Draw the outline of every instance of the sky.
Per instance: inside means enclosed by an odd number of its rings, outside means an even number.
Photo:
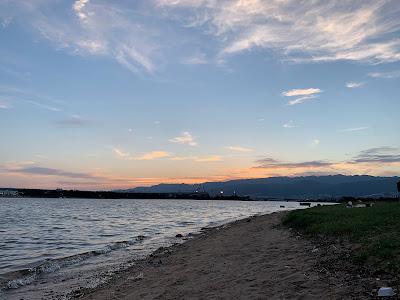
[[[288,0],[70,0],[0,0],[0,187],[87,189],[114,189],[165,183],[194,183],[245,178],[339,174],[400,175],[400,6],[397,0],[318,0],[310,1]]]

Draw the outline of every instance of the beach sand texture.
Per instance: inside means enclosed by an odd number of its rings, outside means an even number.
[[[121,273],[110,283],[93,291],[82,291],[75,295],[86,299],[350,299],[354,289],[335,277],[320,274],[317,269],[316,264],[318,253],[311,242],[296,235],[278,225],[284,213],[274,213],[274,214],[245,219],[208,231],[181,245],[162,250],[146,260]]]

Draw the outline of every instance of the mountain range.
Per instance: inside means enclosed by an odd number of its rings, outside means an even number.
[[[380,196],[394,196],[398,193],[396,185],[400,178],[399,176],[389,177],[384,177],[364,175],[355,175],[351,176],[341,175],[331,175],[327,176],[280,177],[232,180],[223,182],[205,182],[201,184],[160,184],[148,187],[138,187],[122,191],[126,192],[147,193],[185,193],[206,192],[213,196],[220,194],[227,195],[231,195],[235,194],[243,196],[249,196],[253,198],[312,198],[336,198],[346,196],[358,197],[367,196],[379,197]]]

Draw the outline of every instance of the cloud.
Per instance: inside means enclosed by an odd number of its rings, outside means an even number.
[[[290,121],[282,125],[283,128],[289,128],[287,129],[291,128],[295,128],[299,126],[295,125],[293,121],[291,119]]]
[[[196,53],[196,54],[186,57],[182,60],[182,63],[186,65],[198,65],[207,64],[211,62],[207,59],[205,54],[203,53]]]
[[[13,168],[9,168],[4,171],[11,173],[15,173],[29,175],[52,176],[56,176],[77,179],[101,179],[103,178],[89,173],[72,172],[66,171],[59,169],[51,168],[36,166],[31,166],[33,167]]]
[[[372,148],[362,151],[354,158],[353,162],[358,163],[399,163],[400,161],[400,149],[396,147],[392,147],[384,146],[385,147],[380,147]]]
[[[346,85],[347,88],[358,88],[363,86],[365,84],[362,82],[347,82]]]
[[[399,166],[400,160],[400,148],[394,147],[379,147],[363,150],[353,157],[345,161],[317,160],[294,162],[288,162],[269,157],[266,157],[256,160],[253,169],[269,169],[273,171],[279,169],[276,173],[277,175],[282,173],[283,171],[287,174],[294,174],[299,175],[311,172],[338,174],[339,173],[344,173],[355,174],[375,172],[380,169],[383,173],[388,171],[387,167],[392,166]]]
[[[73,115],[65,119],[57,121],[56,122],[57,125],[65,127],[82,127],[87,126],[91,124],[91,121],[79,115]]]
[[[0,85],[0,95],[5,98],[12,100],[15,102],[24,102],[49,111],[58,112],[62,111],[62,109],[58,107],[63,101],[58,100],[27,90],[12,86],[8,86]]]
[[[290,106],[304,103],[305,102],[314,99],[318,97],[318,94],[322,92],[322,90],[318,88],[310,88],[306,89],[293,89],[288,91],[282,92],[282,95],[286,97],[300,97],[293,100],[291,100],[286,104]]]
[[[365,126],[361,126],[363,127],[358,127],[348,128],[341,130],[344,132],[350,132],[361,131],[369,129],[369,127]]]
[[[169,159],[174,161],[178,161],[193,160],[194,158],[195,157],[187,156],[172,156],[174,157],[170,157]]]
[[[197,146],[197,143],[192,135],[188,132],[183,132],[181,136],[178,136],[174,138],[168,140],[173,143],[184,144],[191,146]]]
[[[349,60],[373,63],[396,62],[400,60],[400,42],[398,38],[400,27],[399,15],[400,9],[396,0],[379,1],[369,0],[344,3],[340,0],[325,1],[321,0],[297,2],[299,0],[219,0],[167,0],[135,1],[77,0],[66,6],[62,1],[40,0],[2,1],[1,23],[6,26],[13,20],[50,43],[55,49],[82,56],[90,55],[112,59],[136,74],[148,73],[153,74],[162,68],[164,62],[178,61],[187,64],[200,64],[225,61],[229,56],[256,50],[265,52],[284,61],[301,62],[314,62],[344,60]],[[199,49],[194,54],[192,49]],[[211,42],[204,43],[206,39]]]
[[[333,165],[333,163],[325,161],[315,160],[317,161],[295,162],[283,162],[272,158],[266,157],[268,158],[263,158],[256,161],[257,165],[258,164],[255,168],[266,168],[270,169],[277,168],[285,168],[289,169],[304,168],[316,168],[329,167]]]
[[[85,13],[84,9],[86,5],[89,1],[90,0],[78,0],[73,4],[73,8],[78,17],[83,21],[86,21],[88,17],[88,14]]]
[[[305,96],[317,94],[322,92],[323,91],[318,88],[310,88],[306,89],[293,89],[288,91],[282,92],[282,95],[287,97],[300,96]]]
[[[311,142],[310,146],[312,147],[316,147],[320,144],[320,140],[319,139],[315,139]]]
[[[222,159],[222,157],[218,155],[211,155],[209,156],[176,156],[170,157],[170,160],[177,161],[184,161],[188,160],[196,162],[210,162],[221,161]]]
[[[253,150],[253,149],[240,146],[227,146],[226,148],[229,150],[239,152],[246,152],[244,153],[252,152]]]
[[[42,103],[32,100],[27,100],[27,102],[35,106],[51,111],[56,112],[60,112],[61,110],[60,108],[53,106]]]
[[[400,71],[392,71],[390,72],[376,72],[368,73],[367,75],[370,77],[374,78],[391,79],[400,78]]]
[[[7,109],[11,108],[11,104],[8,104],[10,103],[4,100],[0,100],[0,109]]]
[[[137,157],[135,157],[135,160],[154,160],[168,157],[171,155],[167,152],[163,151],[154,151],[146,153],[141,156]]]
[[[130,153],[118,148],[114,147],[113,146],[113,151],[118,158],[129,158],[131,156]]]
[[[194,161],[199,162],[212,162],[221,161],[223,157],[216,155],[212,156],[198,157],[196,157],[194,159]]]
[[[90,55],[111,58],[129,70],[137,74],[148,73],[155,73],[159,58],[162,53],[160,45],[163,39],[162,31],[166,31],[164,26],[155,27],[155,21],[161,17],[156,12],[150,13],[149,5],[134,5],[134,7],[113,1],[102,0],[98,1],[80,0],[74,1],[69,8],[72,13],[65,13],[65,6],[62,2],[46,0],[38,1],[23,0],[7,2],[3,9],[8,12],[23,25],[37,35],[48,41],[58,50],[62,50],[74,55],[86,56]]]
[[[112,147],[112,149],[117,158],[128,160],[142,160],[144,161],[153,160],[170,157],[172,155],[171,154],[165,151],[153,151],[145,153],[139,156],[135,156],[128,152],[122,149],[116,147]]]
[[[292,100],[291,100],[286,104],[289,106],[291,106],[304,103],[311,100],[318,98],[318,96],[316,95],[309,95],[311,96],[306,96],[302,97]]]
[[[210,35],[221,45],[220,56],[226,56],[256,49],[271,51],[286,60],[309,62],[344,60],[360,61],[370,63],[391,62],[400,60],[400,41],[397,37],[400,26],[400,21],[398,17],[400,9],[396,0],[381,1],[369,0],[343,3],[339,0],[326,1],[320,0],[299,2],[295,0],[248,1],[238,0],[223,0],[219,1],[207,0],[192,1],[188,0],[155,0],[158,5],[165,9],[164,13],[175,19],[179,18],[188,27],[195,27],[203,31],[204,35]]]

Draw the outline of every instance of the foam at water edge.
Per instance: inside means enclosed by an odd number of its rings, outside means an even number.
[[[11,289],[16,289],[23,286],[28,285],[35,281],[38,276],[42,274],[51,273],[58,271],[62,268],[70,266],[81,262],[91,257],[106,254],[111,252],[115,250],[122,249],[135,244],[144,240],[147,237],[140,235],[133,240],[118,242],[111,244],[107,245],[100,249],[71,256],[53,260],[49,260],[36,267],[25,270],[22,270],[18,273],[28,273],[28,275],[21,276],[10,280],[5,283],[4,286],[0,286],[0,291]]]

